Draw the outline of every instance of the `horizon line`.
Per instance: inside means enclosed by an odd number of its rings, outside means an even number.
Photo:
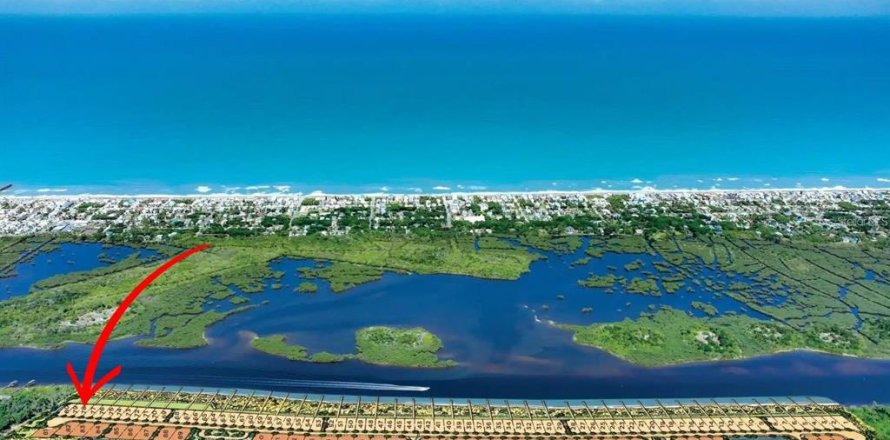
[[[844,19],[874,19],[885,20],[890,19],[890,11],[866,12],[856,12],[841,14],[804,13],[796,14],[771,14],[716,12],[654,12],[579,11],[556,10],[552,11],[529,11],[521,10],[501,11],[497,10],[425,11],[372,11],[368,10],[356,11],[335,11],[265,10],[240,11],[236,10],[149,11],[128,10],[122,11],[31,11],[5,10],[0,6],[0,18],[20,18],[24,17],[45,18],[111,18],[152,17],[156,18],[189,17],[342,17],[414,17],[418,18],[425,17],[445,18],[452,17],[485,18],[510,17],[517,18],[530,17],[553,18],[640,18],[663,19],[669,18],[686,19],[756,19],[821,20]]]

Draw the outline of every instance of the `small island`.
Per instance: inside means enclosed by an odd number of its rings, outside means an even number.
[[[361,329],[356,332],[356,340],[357,354],[337,354],[326,352],[319,352],[310,355],[306,347],[287,343],[287,338],[283,335],[273,335],[255,338],[251,342],[251,346],[260,351],[294,361],[321,363],[334,363],[354,359],[373,364],[380,365],[419,368],[445,368],[455,366],[455,361],[439,359],[437,353],[444,346],[439,338],[425,329],[418,327],[408,329],[380,326],[374,326]]]
[[[308,293],[310,294],[318,292],[318,285],[314,283],[310,282],[301,282],[294,290],[295,292],[302,293]]]
[[[341,293],[356,286],[381,279],[384,271],[379,267],[335,261],[324,266],[316,268],[301,268],[299,272],[302,278],[309,280],[320,279],[328,281],[332,292],[337,293]],[[311,283],[305,282],[300,285],[301,288],[305,284],[309,284],[315,286],[315,290],[307,291],[300,290],[300,292],[307,293],[312,293],[317,290],[317,286]]]
[[[587,279],[583,280],[579,280],[578,283],[580,286],[592,288],[608,288],[614,286],[616,282],[617,282],[621,279],[612,274],[602,275],[591,274]]]
[[[573,340],[576,344],[599,348],[621,358],[642,366],[653,367],[695,362],[739,359],[795,350],[806,350],[837,354],[858,356],[862,355],[867,342],[861,335],[835,325],[817,325],[803,333],[784,324],[760,320],[744,315],[727,315],[704,318],[696,318],[687,313],[665,307],[654,313],[644,313],[637,319],[626,319],[620,322],[583,325],[553,324],[559,328],[573,332]]]
[[[308,356],[306,348],[301,346],[288,344],[284,335],[273,335],[264,337],[257,337],[251,341],[251,346],[256,349],[267,353],[279,356],[284,357],[290,360],[301,361],[307,360]]]
[[[361,329],[356,334],[356,343],[358,351],[358,359],[372,364],[424,368],[440,368],[456,366],[455,362],[451,360],[440,360],[436,354],[444,347],[442,341],[436,336],[425,329],[418,327],[406,329],[378,326]]]

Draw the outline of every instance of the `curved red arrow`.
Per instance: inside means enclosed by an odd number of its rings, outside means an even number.
[[[83,382],[79,381],[71,363],[67,362],[67,371],[81,400],[82,404],[86,406],[91,397],[103,386],[120,373],[121,369],[119,365],[106,374],[97,382],[93,385],[93,379],[103,350],[115,327],[127,309],[143,291],[163,273],[188,257],[209,247],[209,244],[202,244],[186,251],[176,256],[155,270],[134,288],[131,292],[121,303],[109,319],[102,331],[93,349],[85,372]]]

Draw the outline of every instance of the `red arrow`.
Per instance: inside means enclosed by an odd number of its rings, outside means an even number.
[[[86,370],[83,381],[79,381],[71,363],[67,362],[67,370],[84,407],[94,394],[109,381],[119,374],[121,370],[120,364],[110,371],[93,385],[93,379],[103,350],[115,327],[127,309],[142,292],[163,273],[188,257],[209,247],[209,244],[202,244],[186,251],[176,256],[155,270],[134,288],[131,292],[121,303],[110,318],[103,329],[92,351]]]

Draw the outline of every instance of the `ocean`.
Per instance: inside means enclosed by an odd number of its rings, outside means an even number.
[[[0,16],[0,183],[14,183],[12,194],[97,192],[112,193],[312,192],[424,192],[503,190],[562,190],[658,188],[743,188],[849,186],[890,187],[890,19],[695,18],[528,15],[232,15],[154,16]]]

